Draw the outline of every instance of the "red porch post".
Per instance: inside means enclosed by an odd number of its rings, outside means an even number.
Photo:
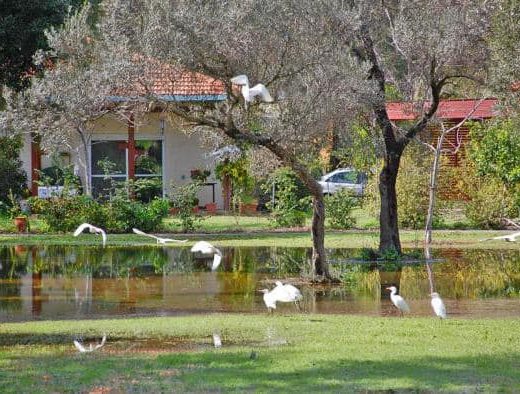
[[[128,141],[127,145],[128,149],[128,179],[135,179],[135,161],[136,157],[135,140],[135,126],[134,117],[132,113],[129,118],[128,127]]]
[[[31,193],[34,197],[38,195],[38,186],[37,182],[39,179],[39,170],[41,170],[41,152],[39,144],[37,137],[34,133],[31,133]]]

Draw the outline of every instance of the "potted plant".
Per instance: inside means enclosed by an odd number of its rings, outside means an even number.
[[[239,210],[240,214],[254,214],[257,212],[258,204],[258,200],[253,196],[249,194],[245,194],[245,195],[240,196]]]
[[[211,203],[209,203],[205,204],[205,208],[207,213],[210,214],[215,214],[217,210],[217,204],[213,202]]]
[[[11,203],[11,207],[9,210],[10,217],[14,219],[13,220],[14,224],[18,232],[26,232],[28,229],[28,219],[27,215],[23,213],[19,202],[15,198],[11,190],[10,192],[9,197]]]

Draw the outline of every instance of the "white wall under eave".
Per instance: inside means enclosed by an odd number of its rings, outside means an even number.
[[[23,144],[22,148],[20,152],[20,158],[22,162],[22,168],[25,172],[27,176],[27,185],[30,189],[32,182],[32,177],[31,164],[32,160],[31,149],[31,137],[29,133],[25,133],[23,139]]]

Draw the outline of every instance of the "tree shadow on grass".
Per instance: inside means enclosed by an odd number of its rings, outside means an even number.
[[[255,348],[255,353],[243,347],[227,349],[153,355],[136,352],[115,355],[101,351],[89,354],[69,353],[65,354],[43,355],[36,351],[7,353],[0,352],[0,383],[7,391],[22,392],[33,390],[48,392],[84,391],[99,386],[109,387],[116,390],[144,392],[171,391],[206,392],[210,391],[297,392],[389,391],[394,392],[423,391],[520,391],[519,353],[458,357],[421,357],[402,359],[364,360],[362,355],[351,355],[332,361],[325,361],[311,354],[303,359],[298,349],[284,347],[274,348]]]

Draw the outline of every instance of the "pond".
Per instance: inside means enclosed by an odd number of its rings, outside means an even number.
[[[222,264],[215,273],[210,270],[212,259],[191,254],[188,248],[155,247],[118,247],[20,246],[0,246],[0,322],[13,321],[171,315],[224,312],[257,313],[267,312],[259,289],[274,287],[274,280],[282,279],[299,287],[304,296],[301,312],[292,304],[279,304],[275,314],[302,313],[336,313],[381,316],[398,316],[385,288],[395,284],[411,306],[413,316],[432,316],[430,301],[430,283],[445,301],[449,316],[467,318],[520,316],[520,250],[464,250],[446,249],[434,251],[435,262],[431,264],[430,281],[426,264],[372,263],[357,263],[352,261],[360,252],[352,249],[328,250],[333,272],[343,279],[343,284],[334,286],[311,285],[300,279],[308,270],[310,250],[303,248],[260,247],[256,248],[224,248]]]

